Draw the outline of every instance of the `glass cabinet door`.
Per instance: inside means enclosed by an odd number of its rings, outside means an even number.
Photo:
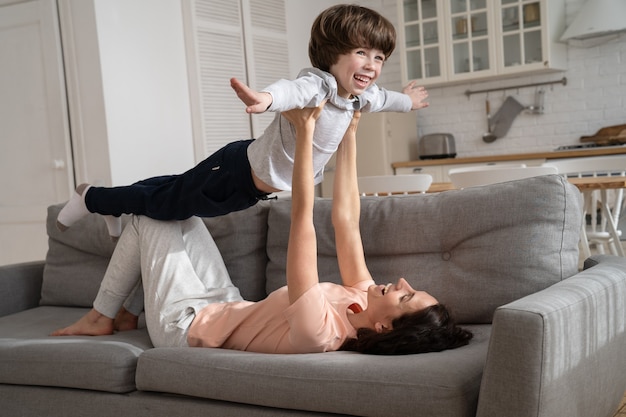
[[[451,76],[467,73],[474,73],[489,70],[492,65],[490,61],[490,27],[487,0],[448,0],[450,8],[450,24],[452,39],[452,55]]]
[[[502,55],[500,64],[505,68],[511,68],[523,65],[542,64],[544,53],[542,45],[542,21],[540,0],[501,0],[501,13],[500,20],[502,32]]]
[[[399,48],[401,52],[403,81],[417,80],[424,85],[444,85],[469,81],[508,77],[517,74],[562,71],[567,68],[567,45],[560,42],[559,38],[564,29],[563,17],[565,12],[565,0],[396,0],[399,13]]]
[[[403,0],[403,22],[405,54],[406,65],[405,69],[408,80],[421,80],[440,77],[442,73],[441,52],[441,43],[438,4],[437,0]]]

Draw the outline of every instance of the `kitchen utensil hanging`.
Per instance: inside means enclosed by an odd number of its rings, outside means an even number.
[[[508,96],[499,110],[495,113],[491,119],[492,127],[492,133],[498,138],[506,136],[514,120],[525,108],[524,106],[511,96]]]
[[[489,143],[493,142],[498,138],[492,132],[492,125],[491,121],[490,104],[489,99],[486,99],[486,104],[485,102],[486,107],[487,125],[488,129],[487,133],[483,134],[482,138],[484,142]]]

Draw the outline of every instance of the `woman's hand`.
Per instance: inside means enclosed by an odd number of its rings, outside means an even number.
[[[318,107],[313,108],[293,109],[280,113],[297,129],[306,127],[310,123],[314,124],[319,117],[323,108],[326,103],[325,99]]]
[[[357,152],[356,133],[361,113],[356,111],[345,133],[336,153],[335,173],[333,191],[332,221],[334,226],[337,257],[343,285],[351,287],[362,281],[372,279],[366,264],[360,230],[360,199],[358,187],[356,159]]]
[[[357,130],[360,117],[361,117],[361,112],[359,111],[355,111],[352,119],[346,131],[346,134],[351,134],[356,135]]]
[[[316,121],[320,114],[324,103],[315,108],[296,109],[281,113],[295,128],[295,147],[292,183],[291,225],[288,243],[286,268],[287,286],[290,304],[294,303],[300,297],[319,282],[317,266],[317,247],[316,236],[313,221],[313,212],[315,196],[314,185],[313,158],[313,135]]]

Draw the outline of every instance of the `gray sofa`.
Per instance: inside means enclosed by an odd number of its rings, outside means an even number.
[[[430,292],[449,307],[460,323],[475,333],[469,346],[437,353],[392,357],[371,356],[347,352],[295,355],[273,355],[204,348],[153,348],[143,324],[136,330],[100,337],[47,337],[52,330],[76,321],[91,305],[113,248],[101,218],[92,214],[62,234],[53,226],[60,206],[50,206],[48,216],[49,251],[45,261],[0,267],[0,414],[7,416],[316,416],[320,415],[469,417],[538,416],[612,416],[626,390],[626,259],[609,256],[588,259],[585,271],[578,272],[578,243],[581,215],[579,191],[559,176],[548,176],[494,185],[433,194],[392,197],[368,197],[362,199],[362,231],[368,263],[376,280],[384,283],[404,276],[416,287]],[[290,204],[288,199],[262,203],[245,211],[205,220],[221,251],[233,279],[247,299],[257,300],[284,283]],[[318,233],[320,276],[339,283],[330,218],[331,200],[316,200],[315,221]]]

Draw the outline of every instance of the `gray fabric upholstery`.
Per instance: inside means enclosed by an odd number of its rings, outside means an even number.
[[[267,261],[266,249],[267,237],[267,219],[269,208],[269,202],[262,201],[244,211],[234,212],[224,216],[203,219],[218,247],[234,284],[238,287],[244,299],[252,301],[257,301],[265,297],[265,268]]]
[[[137,359],[144,350],[153,348],[145,329],[122,332],[109,336],[87,337],[48,337],[51,332],[76,321],[89,310],[86,309],[44,306],[0,318],[0,335],[11,335],[0,339],[0,383],[50,386],[88,389],[120,393],[133,391],[135,387],[135,374]]]
[[[474,415],[477,401],[477,394],[485,358],[490,325],[470,326],[476,336],[471,345],[450,351],[408,356],[390,356],[376,357],[347,352],[295,355],[263,355],[246,352],[230,352],[218,349],[153,349],[144,353],[140,358],[137,373],[137,388],[143,390],[174,393],[281,408],[342,413],[364,416],[400,416],[419,415],[444,417]]]
[[[38,305],[40,297],[42,284],[42,275],[45,263],[42,261],[36,261],[10,265],[0,266],[0,301],[0,317],[13,313],[35,307]]]
[[[377,282],[393,282],[403,276],[416,288],[426,290],[451,309],[461,323],[490,323],[495,309],[499,306],[542,289],[575,274],[578,266],[578,249],[579,227],[571,227],[582,222],[579,191],[560,176],[545,176],[525,180],[441,193],[410,196],[366,198],[362,200],[361,230],[368,266]],[[269,217],[267,292],[285,284],[285,249],[288,238],[290,208],[288,204],[274,204]],[[335,254],[333,231],[330,216],[331,200],[319,200],[315,209],[315,222],[318,244],[320,279],[336,282],[340,280]]]
[[[53,227],[60,205],[49,208],[50,249],[44,271],[41,263],[0,267],[0,310],[9,314],[0,318],[0,395],[3,415],[40,416],[131,415],[140,417],[211,416],[338,415],[452,417],[498,417],[505,416],[544,417],[612,415],[626,388],[626,309],[626,259],[602,255],[587,261],[585,272],[577,273],[577,241],[581,224],[580,193],[560,177],[552,176],[430,195],[362,199],[362,228],[367,261],[376,279],[383,283],[404,276],[416,286],[432,292],[465,323],[494,323],[466,325],[477,335],[468,346],[443,352],[397,357],[377,357],[344,352],[304,355],[268,355],[216,349],[153,349],[145,328],[103,337],[47,337],[51,331],[73,322],[88,310],[71,306],[90,306],[113,248],[101,218],[92,215],[62,234]],[[235,283],[249,299],[262,298],[268,290],[283,285],[290,202],[278,200],[223,217],[203,220],[213,235]],[[316,201],[315,221],[318,232],[320,273],[325,280],[339,280],[330,215],[330,200]],[[17,309],[38,306],[40,284],[42,303],[61,305],[36,307],[12,314]]]
[[[319,416],[330,417],[345,417],[345,414],[307,412],[290,409],[283,409],[254,406],[238,403],[211,400],[186,396],[165,395],[157,393],[138,391],[123,395],[99,391],[79,390],[72,390],[50,387],[6,385],[0,383],[0,399],[11,399],[2,403],[2,415],[9,417],[66,417],[70,416],[83,417],[110,417],[114,416],[151,417],[311,417]]]
[[[477,417],[509,415],[511,409],[519,416],[583,416],[601,415],[598,404],[605,404],[608,411],[616,410],[626,387],[626,305],[626,279],[625,275],[626,259],[613,257],[613,261],[601,267],[602,274],[598,276],[592,268],[544,290],[515,301],[498,309],[493,322],[493,335],[489,350],[489,359],[484,372]]]
[[[49,237],[49,248],[46,259],[40,305],[51,305],[91,307],[115,245],[110,239],[103,218],[96,214],[91,214],[82,219],[65,232],[60,232],[56,227],[56,219],[63,204],[48,207],[47,230]],[[264,270],[266,262],[265,248],[267,231],[267,213],[270,205],[264,201],[247,210],[204,220],[221,252],[232,279],[246,299],[255,301],[265,297],[265,281]],[[128,223],[128,216],[123,216],[123,224]]]
[[[49,245],[44,272],[40,305],[48,305],[90,307],[97,293],[101,281],[115,246],[109,237],[104,221],[100,215],[91,214],[80,220],[65,232],[60,232],[56,227],[56,218],[63,205],[49,206],[46,226],[49,239]],[[124,224],[128,221],[124,217]]]

